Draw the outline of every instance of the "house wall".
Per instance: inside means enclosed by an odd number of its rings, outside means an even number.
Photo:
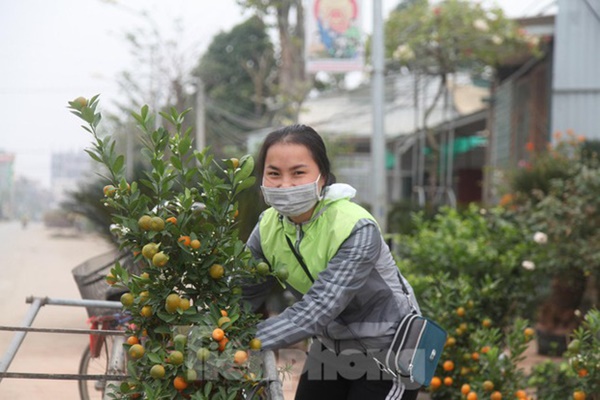
[[[535,151],[543,151],[550,138],[549,119],[549,102],[550,98],[549,91],[550,82],[549,67],[546,60],[535,66],[526,74],[516,81],[512,109],[513,119],[511,153],[511,165],[515,166],[520,161],[530,161],[533,152],[527,149],[527,144],[532,144]]]
[[[570,128],[577,134],[593,139],[600,139],[600,130],[598,122],[598,110],[600,110],[600,26],[600,3],[596,1],[586,1],[558,0],[559,12],[556,19],[556,32],[554,62],[552,105],[552,121],[551,128],[552,132],[560,131],[564,132]]]
[[[372,187],[370,176],[372,171],[371,158],[369,153],[352,153],[347,155],[337,154],[334,160],[333,171],[337,178],[337,182],[349,184],[357,190],[356,196],[353,200],[362,205],[372,204],[373,200],[370,195]]]
[[[510,165],[511,141],[512,102],[514,89],[514,85],[512,81],[499,85],[494,95],[493,110],[491,121],[491,129],[492,133],[490,143],[489,164],[493,169],[501,168],[505,168]]]

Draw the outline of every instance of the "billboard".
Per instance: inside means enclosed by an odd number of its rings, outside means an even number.
[[[362,71],[364,64],[364,36],[362,20],[363,9],[361,0],[308,0],[306,11],[306,37],[305,46],[306,72],[313,73],[322,71],[329,72],[341,72]]]

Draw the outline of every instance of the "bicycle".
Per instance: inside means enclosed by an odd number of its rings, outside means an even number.
[[[97,380],[80,379],[78,384],[81,400],[88,400],[103,399],[114,375],[124,375],[126,371],[126,355],[124,347],[125,339],[124,331],[130,318],[126,313],[115,313],[109,309],[98,307],[86,307],[90,328],[99,332],[90,334],[90,341],[82,353],[79,369],[80,376],[93,375],[102,375],[106,378]],[[88,260],[74,268],[72,272],[79,289],[82,298],[90,300],[101,300],[118,301],[125,290],[111,288],[105,281],[106,276],[117,261],[132,271],[135,267],[132,257],[117,251],[111,251]]]
[[[85,349],[82,355],[79,367],[79,374],[83,376],[88,375],[105,375],[105,379],[95,380],[79,380],[79,392],[82,400],[88,400],[103,399],[107,388],[111,379],[110,375],[121,374],[126,370],[123,346],[126,337],[122,334],[107,335],[109,334],[90,334],[90,343]],[[114,331],[122,332],[130,319],[129,315],[121,313],[117,313],[109,315],[92,316],[88,320],[91,330]]]

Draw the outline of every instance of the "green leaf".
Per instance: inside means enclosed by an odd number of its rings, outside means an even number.
[[[148,352],[150,353],[147,353],[147,356],[150,361],[155,364],[162,364],[164,360],[163,359],[159,354],[155,353],[151,352],[153,353]]]
[[[177,157],[176,156],[172,156],[170,159],[171,162],[174,167],[180,170],[182,169],[182,164],[181,160]]]
[[[164,163],[162,160],[156,159],[154,159],[150,161],[155,170],[161,175],[164,173],[165,167]]]
[[[137,371],[136,364],[134,361],[130,360],[129,362],[128,360],[127,367],[128,375],[133,377],[137,377],[138,376]]]
[[[184,136],[180,142],[179,145],[179,151],[181,155],[185,154],[190,151],[191,145],[191,138],[187,136]]]
[[[123,155],[119,155],[115,160],[113,167],[114,170],[117,174],[121,172],[123,168],[124,164],[124,157]]]
[[[88,107],[86,107],[82,109],[81,116],[85,121],[91,124],[93,124],[95,117],[94,110]]]
[[[87,149],[83,150],[94,160],[100,163],[103,163],[100,157],[96,155],[94,151]]]
[[[204,394],[206,398],[209,398],[210,395],[212,390],[212,386],[213,386],[211,381],[207,381],[204,388]]]
[[[162,325],[157,327],[154,330],[154,332],[159,333],[169,334],[171,333],[171,329],[168,327],[170,326]]]
[[[247,178],[237,185],[235,189],[235,193],[234,194],[236,195],[254,185],[256,178],[253,176]]]
[[[254,159],[249,156],[243,156],[240,162],[240,170],[234,174],[234,183],[242,181],[251,175],[254,169]]]

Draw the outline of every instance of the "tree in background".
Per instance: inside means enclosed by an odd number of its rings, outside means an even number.
[[[431,102],[425,105],[422,121],[422,125],[431,154],[429,165],[429,184],[433,190],[438,184],[437,176],[440,164],[440,145],[429,122],[430,116],[447,93],[449,80],[454,73],[467,72],[479,77],[493,74],[494,67],[512,57],[535,54],[538,46],[537,39],[526,35],[513,21],[507,18],[501,8],[497,7],[486,9],[481,4],[464,0],[444,0],[433,5],[429,0],[408,0],[401,3],[396,10],[392,12],[385,26],[386,47],[387,57],[393,60],[396,68],[406,68],[413,73],[438,78],[438,88]]]
[[[261,18],[266,19],[270,16],[275,17],[279,43],[277,59],[279,64],[278,73],[278,98],[273,107],[279,110],[279,117],[285,122],[297,122],[302,104],[312,86],[307,80],[305,69],[304,54],[304,11],[301,0],[237,0],[238,4],[245,8],[254,10]]]
[[[270,125],[272,115],[267,106],[273,93],[276,70],[273,45],[267,33],[265,24],[260,18],[253,16],[228,32],[222,32],[215,37],[193,72],[203,83],[205,89],[207,124],[207,142],[217,154],[225,154],[228,146],[238,150],[246,146],[246,133]]]

